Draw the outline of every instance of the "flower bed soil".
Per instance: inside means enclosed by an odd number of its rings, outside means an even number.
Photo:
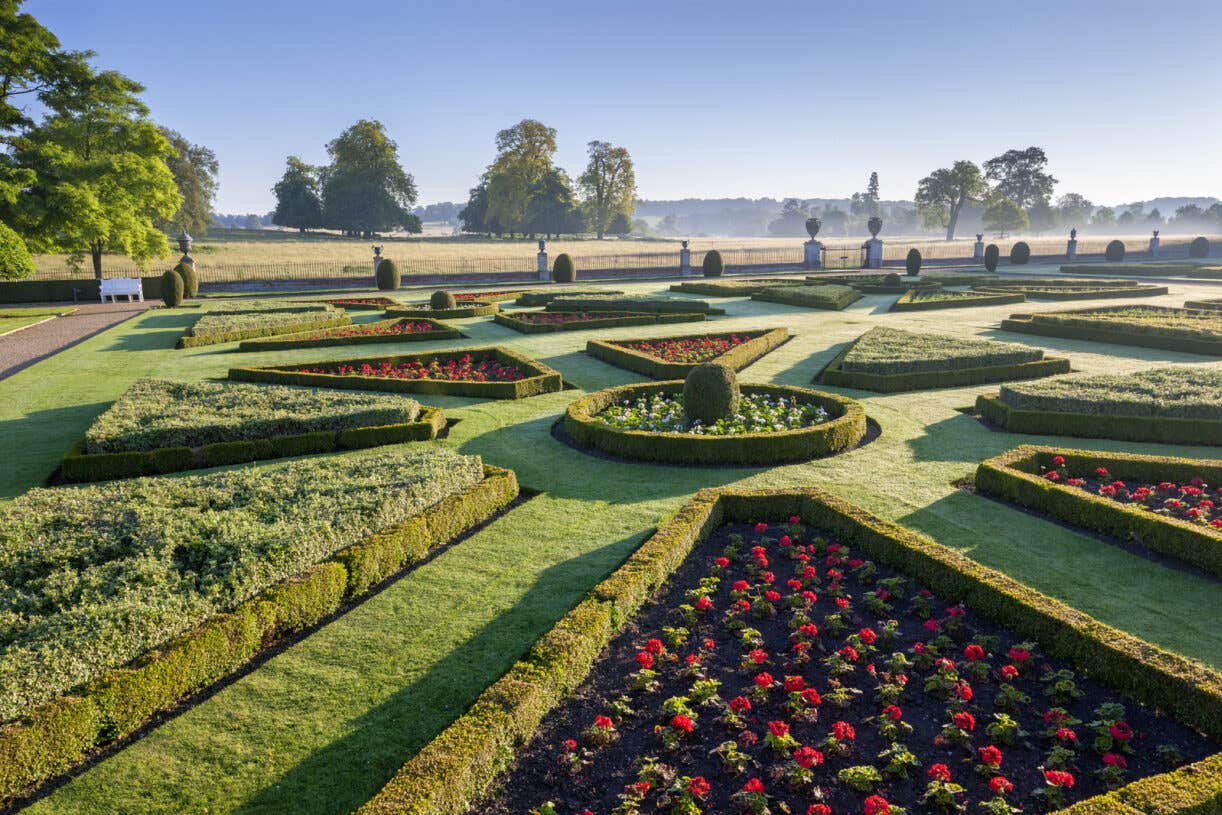
[[[1003,797],[1027,813],[1058,807],[1032,793],[1051,788],[1044,771],[1054,747],[1075,744],[1072,788],[1062,787],[1067,803],[1216,752],[1218,745],[1080,675],[1053,674],[1062,695],[1048,697],[1044,676],[1066,668],[1031,645],[959,606],[949,606],[896,574],[816,536],[805,526],[726,525],[697,546],[649,605],[602,652],[588,680],[546,718],[505,775],[505,783],[489,800],[470,813],[843,813],[869,812],[870,794],[889,802],[891,813],[927,811],[921,800],[931,786],[962,785],[963,791],[950,796],[970,812],[984,812],[979,803],[997,799],[989,780],[1001,774],[1014,788]],[[918,760],[905,778],[887,776],[866,793],[838,778],[841,770],[887,763],[877,756],[894,742],[905,744]],[[1004,683],[1031,701],[1004,708],[1027,734],[1010,744],[990,727]],[[1055,718],[1045,721],[1045,712],[1059,706],[1080,723],[1067,723],[1077,739],[1059,733]],[[1127,768],[1105,764],[1104,754],[1122,757]],[[831,678],[833,668],[852,666],[838,681]],[[838,731],[844,756],[828,741]],[[1179,755],[1170,759],[1160,745],[1172,745]],[[1001,756],[996,771],[983,760]],[[1100,707],[1120,702],[1124,713]],[[902,651],[908,665],[892,661]]]
[[[240,343],[238,351],[266,351],[299,348],[372,344],[383,342],[424,341],[461,338],[462,334],[456,329],[446,324],[434,320],[401,318],[279,336],[263,339],[247,340]]]
[[[330,305],[347,310],[378,310],[398,305],[398,301],[385,297],[363,297],[361,298],[334,298],[321,301]]]
[[[372,363],[342,364],[331,366],[314,366],[297,369],[296,373],[350,376],[369,376],[394,379],[430,379],[446,381],[477,382],[515,382],[528,375],[516,366],[501,363],[492,353],[477,358],[467,353],[456,359],[448,360],[431,359],[427,362],[420,360],[408,360],[396,362],[386,361]]]
[[[488,291],[461,293],[454,295],[456,301],[461,302],[472,302],[499,303],[516,299],[523,294],[523,290],[499,290],[497,291]]]

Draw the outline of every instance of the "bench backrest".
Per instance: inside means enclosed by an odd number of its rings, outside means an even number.
[[[116,294],[134,294],[142,292],[142,281],[138,278],[111,278],[100,281],[100,290],[103,295]]]

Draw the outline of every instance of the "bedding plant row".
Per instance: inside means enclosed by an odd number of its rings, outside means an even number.
[[[604,289],[587,290],[577,289],[571,289],[566,286],[561,285],[542,289],[522,292],[514,301],[516,306],[525,307],[535,307],[544,306],[553,300],[563,297],[599,297],[622,296],[626,294],[623,290]]]
[[[705,321],[705,313],[652,313],[617,311],[547,311],[539,312],[516,311],[499,313],[494,316],[495,322],[525,334],[618,327]]]
[[[1054,312],[1043,312],[1031,314],[1013,314],[1001,324],[1002,330],[1148,347],[1222,357],[1222,313],[1215,311],[1153,306],[1113,306]]]
[[[678,336],[638,340],[610,341],[592,340],[587,343],[586,353],[611,364],[647,375],[657,379],[675,379],[685,377],[697,364],[715,360],[736,370],[741,370],[789,339],[788,331],[783,328],[752,331]]]
[[[238,350],[243,352],[284,350],[288,349],[372,344],[388,342],[425,341],[455,339],[463,336],[456,328],[436,320],[424,319],[396,318],[368,323],[356,324],[254,340],[246,340],[240,343]]]

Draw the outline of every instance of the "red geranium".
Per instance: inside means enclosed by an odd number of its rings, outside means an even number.
[[[988,745],[979,749],[979,756],[982,763],[990,767],[998,767],[1002,760],[1002,753],[998,748],[992,745]]]
[[[1075,780],[1074,776],[1068,772],[1056,770],[1046,770],[1044,773],[1045,780],[1051,786],[1056,787],[1073,788]]]
[[[866,798],[864,802],[864,815],[890,815],[890,804],[882,796],[875,794]]]
[[[688,792],[698,798],[702,798],[710,792],[711,787],[708,781],[702,776],[697,776],[690,779],[686,788]]]
[[[989,789],[996,794],[1001,795],[1005,794],[1013,790],[1013,785],[1009,780],[1002,776],[996,776],[989,780]]]
[[[950,771],[946,764],[942,763],[936,763],[929,768],[928,773],[928,777],[935,780],[945,781],[949,781],[951,777]]]
[[[760,779],[753,777],[746,782],[743,787],[743,790],[749,793],[762,793],[765,791],[765,787]]]
[[[806,770],[823,763],[824,757],[821,752],[809,746],[801,746],[794,752],[793,757],[796,763]]]

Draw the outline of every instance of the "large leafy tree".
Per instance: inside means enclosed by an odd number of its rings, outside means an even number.
[[[43,122],[12,139],[12,163],[32,171],[35,178],[9,210],[0,214],[0,219],[12,223],[36,251],[68,251],[74,259],[89,253],[95,275],[101,278],[104,252],[121,252],[147,268],[147,260],[169,254],[168,242],[156,222],[173,217],[183,202],[167,163],[174,150],[161,131],[148,117],[148,110],[137,96],[144,88],[117,72],[81,75],[42,94],[48,113]]]
[[[952,167],[938,169],[919,181],[915,199],[918,214],[927,228],[946,228],[946,240],[953,240],[957,223],[963,208],[966,204],[979,202],[987,192],[987,186],[977,165],[971,161],[961,160],[955,162]]]
[[[590,225],[596,232],[599,239],[603,238],[616,215],[630,216],[634,208],[633,202],[636,191],[634,165],[627,148],[613,146],[608,142],[595,140],[588,143],[589,160],[586,169],[578,180],[584,197],[586,214]]]
[[[1021,209],[1028,209],[1038,202],[1046,202],[1051,196],[1057,180],[1045,171],[1049,161],[1043,149],[1035,146],[1022,150],[1012,149],[983,163],[985,177],[994,183],[997,191]]]
[[[486,176],[481,178],[479,184],[475,187],[470,189],[468,202],[458,215],[462,231],[474,233],[500,233],[499,227],[488,219],[488,181]]]
[[[526,228],[531,234],[542,233],[550,238],[552,234],[579,232],[582,226],[582,217],[575,202],[571,182],[568,176],[562,169],[554,168],[546,173],[543,178],[531,192],[526,215]]]
[[[1095,211],[1090,222],[1092,226],[1110,227],[1116,225],[1116,214],[1113,208],[1104,206]]]
[[[322,171],[321,180],[324,225],[350,234],[368,237],[378,231],[402,228],[409,232],[422,232],[422,223],[410,210],[418,198],[414,178],[401,167],[396,143],[388,137],[383,124],[374,120],[360,120],[326,146],[332,163]]]
[[[296,156],[289,156],[286,161],[286,169],[280,180],[271,188],[278,202],[272,215],[272,222],[277,225],[297,229],[303,233],[312,228],[320,228],[323,224],[323,211],[318,179],[319,169],[305,162]]]
[[[1028,214],[1013,201],[1000,193],[994,192],[989,196],[982,214],[982,223],[986,229],[1000,233],[1022,230],[1029,225]]]
[[[511,233],[525,231],[525,222],[531,195],[553,167],[553,156],[556,150],[556,130],[536,120],[525,119],[512,127],[499,131],[496,138],[497,157],[486,173],[488,206],[486,217]]]
[[[164,127],[161,131],[173,149],[173,153],[166,158],[183,203],[173,217],[159,224],[163,229],[182,230],[200,235],[205,233],[211,221],[212,203],[216,193],[219,164],[214,151],[201,145],[193,144],[178,132]]]
[[[1094,204],[1079,193],[1067,193],[1062,195],[1057,199],[1056,208],[1060,222],[1074,227],[1089,223],[1094,209]]]
[[[787,198],[782,201],[782,209],[779,216],[768,224],[768,232],[773,235],[786,237],[806,235],[805,222],[811,215],[804,201],[794,198]]]

